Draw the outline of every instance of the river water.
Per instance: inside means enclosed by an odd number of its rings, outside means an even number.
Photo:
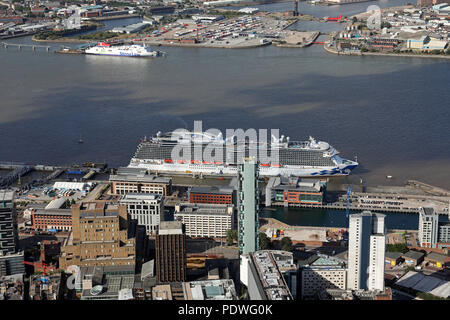
[[[197,48],[160,47],[167,53],[167,58],[149,59],[77,55],[61,55],[28,49],[0,48],[0,161],[16,161],[29,163],[68,164],[90,161],[106,162],[111,166],[127,165],[141,137],[182,127],[192,128],[194,120],[203,120],[203,129],[250,128],[280,129],[281,133],[294,139],[306,139],[309,135],[331,143],[348,159],[357,156],[361,166],[354,171],[353,180],[363,179],[367,185],[387,184],[402,185],[405,179],[416,179],[450,189],[450,110],[449,100],[450,60],[388,57],[345,57],[327,54],[319,44],[304,49],[268,47],[233,50]],[[301,12],[322,16],[351,15],[365,10],[371,3],[325,7],[300,3]],[[136,22],[135,19],[105,21],[106,29]],[[293,3],[277,3],[266,7],[288,10]],[[29,37],[7,40],[11,43],[33,43]],[[406,2],[396,0],[388,3],[398,5]],[[81,135],[85,144],[76,143]],[[61,45],[52,43],[54,49]],[[395,177],[388,181],[386,175]],[[318,27],[307,25],[306,29]]]

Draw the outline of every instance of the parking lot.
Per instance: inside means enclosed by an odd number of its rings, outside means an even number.
[[[289,21],[271,16],[267,14],[259,15],[245,15],[227,19],[216,20],[212,17],[206,16],[202,18],[194,19],[181,19],[176,22],[165,25],[154,31],[151,35],[147,35],[140,40],[153,44],[180,45],[192,45],[208,47],[228,47],[233,48],[257,46],[268,44],[272,41],[279,41],[290,44],[296,44],[307,41],[312,36],[311,33],[300,32],[291,30],[284,30],[290,23]]]

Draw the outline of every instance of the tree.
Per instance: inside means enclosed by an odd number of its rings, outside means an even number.
[[[406,243],[399,243],[397,244],[387,244],[386,247],[386,251],[389,252],[398,252],[405,253],[409,251],[408,247],[407,247]]]
[[[268,238],[266,234],[261,232],[258,236],[259,236],[259,249],[262,250],[266,250],[271,248],[271,242],[269,238]]]
[[[356,23],[357,22],[357,18],[355,17],[352,18],[352,23]]]
[[[292,241],[290,237],[285,237],[280,240],[281,248],[284,251],[292,252],[293,248]]]
[[[231,246],[235,242],[233,241],[238,239],[238,237],[237,230],[233,230],[229,229],[226,233],[227,245]]]

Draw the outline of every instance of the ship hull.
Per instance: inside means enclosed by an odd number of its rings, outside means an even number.
[[[85,52],[86,54],[93,55],[101,55],[112,56],[131,57],[155,57],[158,55],[156,54],[141,54],[123,53],[107,53],[89,52]]]
[[[180,164],[169,164],[147,163],[142,161],[131,161],[128,167],[140,168],[163,173],[170,173],[182,175],[187,175],[198,174],[220,176],[236,176],[237,172],[237,166],[227,165],[202,165]],[[259,175],[262,177],[287,176],[308,177],[346,176],[349,175],[356,165],[348,165],[343,167],[311,167],[289,166],[285,166],[281,168],[275,167],[267,167],[259,166]]]

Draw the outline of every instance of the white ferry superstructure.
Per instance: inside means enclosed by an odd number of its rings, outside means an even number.
[[[98,43],[98,45],[85,49],[85,54],[102,55],[117,56],[140,57],[155,57],[160,56],[164,53],[157,51],[152,51],[150,47],[143,45],[135,45],[137,44],[129,45],[124,45],[112,46],[107,43]]]

